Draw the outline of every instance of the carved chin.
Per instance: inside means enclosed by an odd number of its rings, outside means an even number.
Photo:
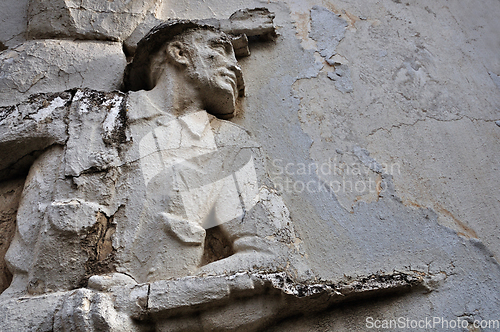
[[[205,107],[207,112],[220,118],[224,119],[228,119],[234,116],[235,110],[236,97],[234,91],[232,87],[229,89],[216,89],[219,91],[216,92],[211,89],[213,91],[207,91],[205,98]]]
[[[207,112],[217,117],[224,119],[228,119],[233,117],[235,112],[235,101],[233,96],[228,96],[227,98],[219,100],[217,103],[213,104],[208,104],[206,108]]]

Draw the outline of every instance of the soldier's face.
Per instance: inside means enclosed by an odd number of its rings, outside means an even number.
[[[226,34],[205,30],[199,30],[191,33],[190,37],[192,44],[191,65],[188,69],[188,74],[198,87],[204,106],[208,112],[224,118],[230,117],[234,114],[236,100],[238,96],[238,84],[242,79],[242,73],[237,63],[232,45]]]

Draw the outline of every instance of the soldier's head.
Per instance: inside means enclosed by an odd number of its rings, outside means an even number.
[[[179,76],[189,84],[194,87],[197,92],[193,98],[199,98],[202,106],[209,112],[220,117],[230,117],[234,113],[237,97],[243,95],[243,80],[241,70],[237,63],[230,37],[210,26],[201,24],[191,21],[176,20],[166,22],[152,29],[139,43],[134,58],[127,71],[125,82],[127,90],[150,90],[155,88],[161,81],[170,79],[166,73],[173,73],[166,68],[174,69],[177,76]]]

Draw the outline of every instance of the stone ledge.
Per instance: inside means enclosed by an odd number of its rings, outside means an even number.
[[[200,325],[194,330],[230,330],[236,328],[243,328],[251,330],[268,326],[270,322],[285,318],[293,315],[317,312],[339,303],[366,298],[382,294],[407,292],[423,284],[423,276],[405,273],[377,274],[366,277],[359,277],[348,281],[334,282],[301,283],[295,282],[284,272],[274,273],[255,273],[244,272],[230,275],[185,277],[171,280],[165,280],[144,284],[117,284],[101,291],[83,289],[9,300],[0,302],[1,312],[6,313],[3,318],[2,328],[9,330],[33,325],[32,318],[9,315],[22,303],[23,311],[44,307],[43,315],[47,317],[62,311],[61,306],[79,302],[70,299],[78,292],[86,292],[91,303],[93,299],[106,297],[111,298],[117,311],[134,319],[159,326],[159,330],[168,330],[175,331],[187,321],[192,321],[191,317],[201,317]],[[232,319],[217,319],[218,316],[231,311]]]
[[[312,312],[322,310],[333,304],[368,297],[374,295],[404,292],[422,284],[423,278],[418,275],[403,273],[373,275],[335,283],[326,281],[315,283],[296,283],[284,272],[278,273],[240,273],[229,276],[187,277],[174,280],[154,282],[150,284],[150,290],[148,300],[148,305],[138,318],[143,319],[148,316],[157,317],[169,317],[174,315],[190,313],[211,309],[215,306],[231,306],[230,301],[254,296],[279,297],[285,312]]]

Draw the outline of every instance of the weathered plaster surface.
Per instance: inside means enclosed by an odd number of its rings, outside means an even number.
[[[311,150],[311,157],[320,164],[331,159],[341,160],[351,157],[351,163],[357,163],[353,150],[357,145],[366,148],[379,163],[385,166],[394,179],[396,191],[406,205],[433,208],[439,215],[439,222],[471,237],[475,237],[474,231],[481,233],[480,238],[498,255],[498,233],[493,230],[494,221],[484,216],[498,214],[498,199],[493,197],[498,160],[498,131],[494,124],[500,102],[500,95],[494,83],[496,77],[490,70],[498,67],[499,58],[493,47],[499,41],[486,43],[493,35],[488,33],[497,24],[491,17],[485,25],[471,19],[472,13],[465,17],[463,8],[441,6],[437,3],[411,4],[388,2],[374,6],[375,11],[369,16],[368,7],[361,8],[354,4],[332,9],[345,15],[356,9],[356,22],[346,30],[346,36],[337,48],[337,52],[349,61],[354,87],[352,95],[341,95],[321,74],[308,82],[297,82],[295,87],[301,100],[304,128],[314,140]],[[373,201],[373,195],[356,195],[351,192],[346,194],[341,190],[337,198],[347,210],[359,200]],[[487,8],[495,9],[494,3],[479,8],[471,4],[470,10],[482,18],[491,15]],[[375,172],[366,169],[354,178],[370,176],[377,181]],[[484,203],[485,197],[491,197],[491,204]],[[328,94],[332,94],[330,98],[320,98]],[[463,59],[470,59],[466,66]],[[444,27],[436,32],[437,26]]]
[[[27,18],[27,13],[29,0],[23,0],[19,1],[2,1],[0,4],[0,24],[2,25],[2,29],[0,29],[0,51],[7,47],[12,47],[26,40]]]
[[[477,280],[490,280],[493,293],[498,292],[498,285],[488,276],[498,273],[497,258],[500,252],[496,225],[499,206],[498,189],[498,114],[500,95],[493,73],[499,73],[498,22],[494,16],[499,10],[496,2],[457,4],[439,2],[409,3],[392,1],[376,2],[291,2],[287,3],[292,12],[280,5],[269,6],[277,15],[279,38],[274,45],[254,45],[251,49],[252,57],[240,61],[245,72],[248,94],[245,103],[245,113],[234,120],[249,128],[265,147],[270,175],[275,178],[277,187],[284,187],[286,177],[294,183],[327,183],[338,180],[386,183],[387,191],[360,192],[345,190],[316,193],[289,191],[284,194],[300,236],[307,249],[307,256],[318,274],[325,277],[360,274],[373,269],[389,270],[410,268],[438,275],[455,275],[444,283],[446,290],[405,300],[407,304],[398,309],[399,304],[382,304],[378,312],[402,313],[406,310],[417,310],[418,315],[446,312],[448,317],[493,315],[496,298],[475,296],[476,285]],[[310,11],[315,4],[340,15],[348,24],[344,36],[336,48],[335,62],[349,67],[353,90],[343,94],[329,77],[337,70],[322,58],[319,44],[310,36],[311,22]],[[339,174],[324,174],[318,167],[334,159],[342,170]],[[313,166],[312,174],[299,174],[300,163]],[[291,175],[283,174],[273,164],[283,167],[290,163]],[[346,167],[352,164],[360,171],[347,174]],[[294,21],[295,33],[290,32],[290,14]],[[448,308],[449,301],[456,301],[458,305]],[[364,326],[360,317],[355,326]]]
[[[22,191],[24,182],[24,179],[16,179],[18,180],[5,181],[1,183],[0,190],[0,260],[0,292],[2,292],[9,286],[12,279],[12,275],[5,264],[4,258],[16,230],[16,217],[17,209]]]
[[[160,1],[107,1],[85,0],[76,1],[72,0],[55,0],[50,1],[30,0],[28,8],[28,21],[27,34],[30,39],[45,38],[72,38],[106,40],[123,40],[128,37],[140,22],[144,20],[146,16],[154,16],[160,5]]]
[[[418,319],[435,316],[451,319],[498,319],[500,288],[499,282],[500,236],[497,223],[500,212],[499,176],[500,152],[500,102],[499,3],[495,0],[459,2],[386,0],[352,1],[232,1],[208,0],[198,3],[184,1],[162,1],[155,13],[155,19],[178,18],[226,18],[238,9],[265,6],[276,14],[277,40],[250,44],[251,56],[239,60],[245,77],[246,93],[238,114],[232,121],[243,126],[261,146],[267,174],[282,195],[295,229],[295,242],[305,248],[300,252],[317,280],[339,280],[379,272],[408,271],[422,275],[427,287],[402,296],[363,300],[322,313],[279,323],[273,331],[364,330],[367,316],[390,319],[402,316]],[[125,60],[119,43],[64,41],[32,41],[13,48],[14,40],[22,41],[22,25],[12,24],[0,41],[11,48],[1,53],[1,74],[8,73],[0,81],[1,102],[5,105],[25,100],[29,93],[56,91],[83,86],[107,91],[119,88]],[[48,64],[39,64],[47,57],[55,59]],[[215,315],[210,319],[223,321],[225,317]],[[126,34],[116,38],[126,40]]]
[[[38,40],[29,41],[4,51],[0,55],[0,106],[12,105],[27,99],[30,94],[63,91],[74,88],[82,88],[89,87],[99,90],[109,91],[119,89],[121,85],[126,61],[121,44],[112,42],[56,40]]]

